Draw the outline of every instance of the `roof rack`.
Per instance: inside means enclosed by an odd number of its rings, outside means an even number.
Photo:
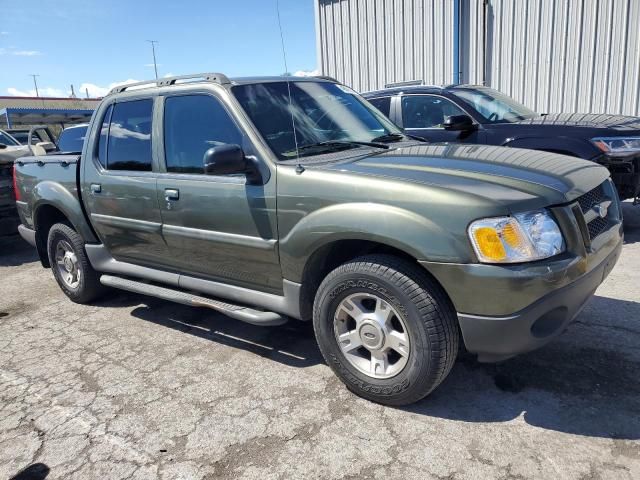
[[[230,84],[231,82],[227,76],[221,73],[202,73],[198,74],[194,74],[170,77],[159,79],[133,83],[118,86],[113,88],[108,94],[120,93],[132,88],[144,87],[149,88],[175,85],[178,82],[183,80],[200,81],[206,81],[221,84]]]
[[[385,88],[403,87],[408,86],[421,86],[437,88],[443,88],[439,85],[428,85],[422,80],[407,80],[409,81],[404,81],[388,83],[384,85],[384,89]]]

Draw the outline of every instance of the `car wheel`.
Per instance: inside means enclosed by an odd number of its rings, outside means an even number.
[[[65,294],[73,301],[77,303],[88,303],[97,298],[104,292],[105,288],[99,281],[99,275],[93,268],[89,262],[84,249],[84,242],[81,236],[67,224],[57,223],[52,226],[48,235],[47,248],[49,260],[56,281]]]
[[[454,309],[441,287],[420,268],[408,261],[387,255],[372,255],[350,261],[329,273],[318,289],[314,303],[313,323],[318,344],[326,362],[351,391],[369,400],[388,405],[406,405],[420,400],[436,388],[450,372],[458,352],[459,332]]]

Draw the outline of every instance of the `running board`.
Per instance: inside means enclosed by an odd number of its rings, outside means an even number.
[[[238,320],[255,325],[268,326],[282,325],[287,322],[287,318],[277,313],[262,311],[209,298],[177,290],[137,281],[109,275],[102,275],[99,280],[103,285],[136,293],[190,306],[206,307],[217,311]]]

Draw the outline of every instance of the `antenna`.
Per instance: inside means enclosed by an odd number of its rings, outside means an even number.
[[[155,45],[160,42],[156,40],[146,40],[151,44],[152,48],[153,62],[155,74],[155,78],[158,79],[158,75],[156,59],[155,50]]]
[[[291,95],[290,82],[288,78],[286,80],[288,93],[289,107],[293,131],[294,141],[296,152],[296,157],[299,162],[299,150],[296,130],[295,119],[292,108],[292,100]],[[279,6],[279,0],[276,0],[276,7],[279,31],[280,33],[283,58],[286,75],[289,76],[287,63],[285,45],[283,35],[280,13]],[[302,166],[298,164],[296,171],[302,170]]]

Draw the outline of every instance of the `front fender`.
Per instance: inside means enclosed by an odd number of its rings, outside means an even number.
[[[75,229],[83,238],[88,243],[97,243],[98,241],[91,228],[88,224],[79,199],[71,192],[60,183],[53,181],[42,181],[36,185],[32,192],[33,200],[32,205],[34,225],[37,225],[39,220],[38,215],[42,206],[47,205],[54,207],[63,213]]]
[[[325,207],[315,211],[301,219],[280,241],[280,254],[284,278],[296,282],[301,282],[305,265],[312,254],[320,248],[330,243],[341,240],[359,240],[376,242],[396,248],[419,260],[426,259],[435,262],[462,262],[469,261],[470,251],[466,236],[458,237],[444,230],[432,221],[416,213],[396,207],[372,203],[349,203]]]

